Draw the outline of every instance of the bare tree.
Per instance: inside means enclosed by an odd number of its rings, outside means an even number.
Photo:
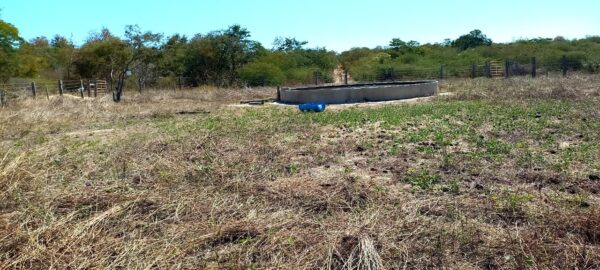
[[[130,74],[132,65],[137,62],[147,62],[152,60],[152,53],[159,45],[163,35],[150,32],[142,32],[138,25],[127,25],[125,32],[125,41],[131,51],[131,57],[122,68],[119,72],[116,88],[113,91],[113,101],[118,102],[120,101],[122,96],[126,77]]]

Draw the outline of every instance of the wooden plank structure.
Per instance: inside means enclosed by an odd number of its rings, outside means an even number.
[[[505,67],[503,62],[502,61],[492,60],[494,61],[490,61],[490,73],[491,77],[495,78],[498,77],[504,77],[504,71]]]
[[[97,98],[98,92],[108,94],[108,84],[106,80],[71,80],[67,81],[59,81],[59,88],[62,84],[63,91],[68,92],[79,95],[83,98],[85,93],[87,93],[87,97],[91,97],[92,95]]]
[[[107,94],[108,94],[108,85],[106,80],[95,80],[95,93],[98,92],[102,93],[103,92]],[[96,97],[96,94],[95,95]]]

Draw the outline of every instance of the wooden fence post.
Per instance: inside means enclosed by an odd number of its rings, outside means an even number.
[[[4,107],[5,101],[5,95],[4,91],[0,90],[0,107]]]
[[[48,100],[49,100],[49,93],[47,85],[45,88],[46,95]]]
[[[491,63],[489,60],[485,62],[485,75],[487,78],[491,78]]]
[[[561,60],[561,67],[563,75],[564,76],[568,75],[567,74],[568,67],[567,60],[566,54],[565,56],[564,54]]]
[[[179,90],[182,90],[182,80],[180,76],[178,78],[178,82]]]
[[[344,70],[344,84],[346,84],[347,86],[348,82],[348,71],[346,70]]]
[[[37,91],[35,82],[33,82],[31,83],[32,93],[34,98],[36,97],[36,93]]]
[[[64,89],[64,85],[63,80],[59,80],[58,83],[58,87],[60,96],[63,96]]]
[[[81,98],[84,98],[84,87],[83,80],[80,80],[80,86],[79,90]]]
[[[510,76],[509,72],[510,70],[510,62],[509,60],[505,60],[505,78],[509,78]]]
[[[91,97],[91,83],[89,79],[87,81],[87,93],[88,97]]]
[[[536,75],[537,71],[537,67],[536,58],[535,56],[531,58],[531,67],[532,65],[531,74],[532,78],[535,78],[537,74]]]
[[[280,100],[280,93],[281,87],[279,86],[277,86],[277,102],[281,101]]]
[[[476,78],[476,74],[477,68],[476,64],[472,64],[471,67],[471,78],[474,78],[472,79]]]
[[[444,66],[442,63],[440,66],[439,79],[442,80],[444,79]]]

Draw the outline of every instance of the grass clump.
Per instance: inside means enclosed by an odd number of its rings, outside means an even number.
[[[432,188],[436,184],[439,182],[439,176],[432,173],[428,171],[423,169],[419,170],[413,169],[409,169],[406,177],[406,181],[414,187],[419,188],[423,190],[428,190]]]

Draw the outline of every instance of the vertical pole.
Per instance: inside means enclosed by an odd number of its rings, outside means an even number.
[[[474,78],[472,79],[476,78],[476,68],[477,68],[476,64],[472,64],[471,67],[471,78]]]
[[[320,72],[317,72],[317,80],[318,84],[321,84],[322,83],[321,74]]]
[[[63,96],[64,89],[64,85],[63,80],[59,80],[58,84],[59,88],[59,92],[60,96]]]
[[[439,79],[442,80],[444,79],[444,66],[442,63],[440,66]]]
[[[277,102],[281,101],[280,100],[280,93],[281,87],[279,86],[277,86]]]
[[[49,93],[47,85],[45,88],[46,95],[48,100],[49,100]]]
[[[510,62],[509,60],[505,60],[505,78],[509,78],[510,76],[509,74]]]
[[[182,80],[180,75],[178,78],[178,85],[180,91],[182,88]]]
[[[1,91],[0,89],[0,103],[2,107],[6,106],[7,104],[7,99],[5,91]]]
[[[87,93],[88,97],[91,97],[91,83],[89,79],[87,81]]]
[[[562,59],[561,60],[561,67],[563,75],[564,76],[568,75],[567,74],[567,70],[568,68],[567,63],[567,59],[566,55],[563,55]]]
[[[98,97],[97,96],[98,80],[94,80],[94,97]]]
[[[84,98],[84,87],[83,80],[80,80],[80,86],[79,90],[81,98]]]
[[[487,78],[491,78],[491,64],[489,60],[485,62],[485,75]]]
[[[36,93],[37,91],[35,82],[33,82],[31,83],[32,93],[34,98],[36,97]]]
[[[536,75],[537,71],[537,67],[536,58],[535,56],[531,58],[531,67],[532,65],[531,74],[532,78],[535,78],[537,74]]]
[[[346,70],[344,70],[344,84],[346,84],[347,86],[348,82],[348,71]]]

